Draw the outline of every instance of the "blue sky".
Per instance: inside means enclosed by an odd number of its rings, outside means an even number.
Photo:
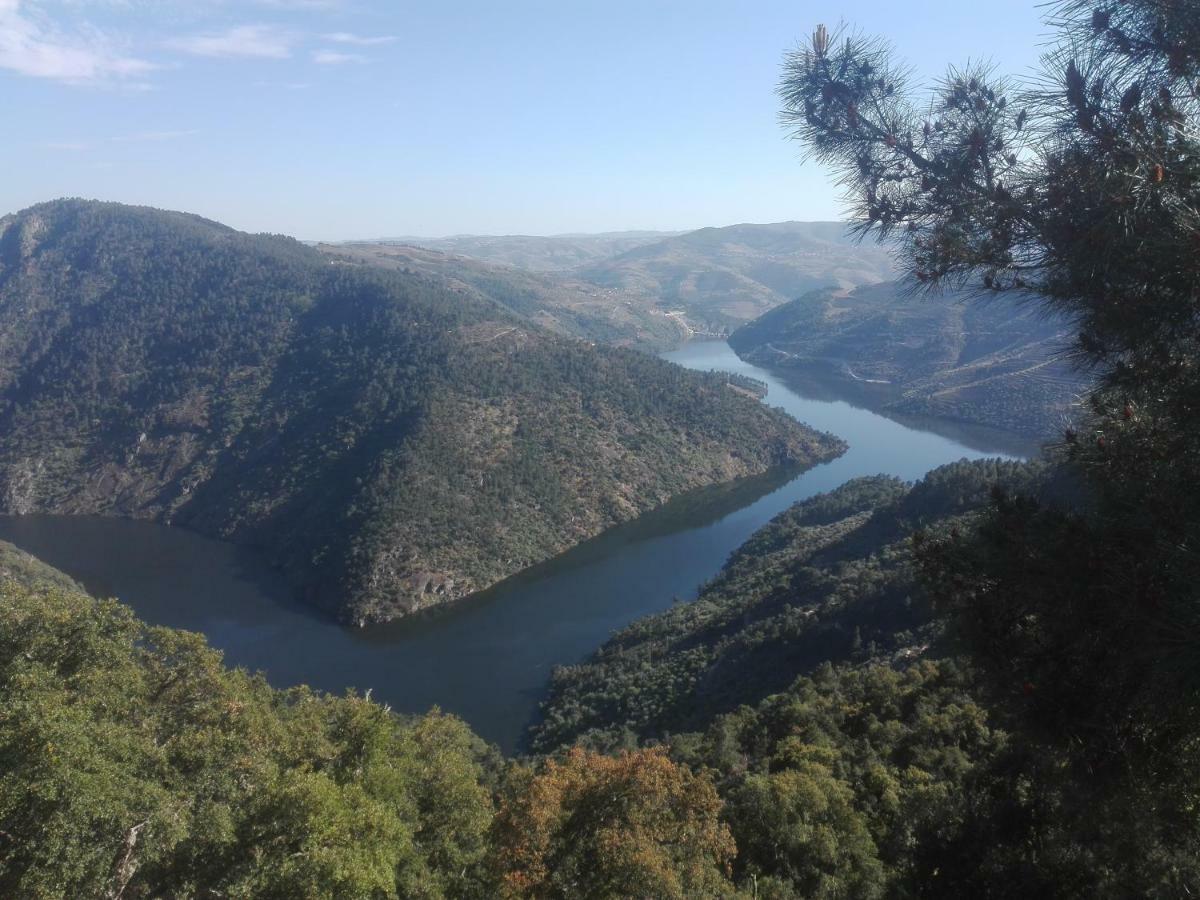
[[[798,146],[783,140],[774,93],[782,56],[819,23],[847,22],[888,37],[923,78],[933,79],[949,64],[991,58],[1004,73],[1024,74],[1034,66],[1046,31],[1034,0],[991,3],[864,0],[707,2],[703,0],[477,0],[0,0],[0,110],[6,126],[0,148],[0,215],[59,195],[93,197],[193,211],[247,230],[289,233],[304,239],[469,233],[552,233],[633,229],[682,229],[708,225],[840,217],[839,193],[815,162],[800,166]]]

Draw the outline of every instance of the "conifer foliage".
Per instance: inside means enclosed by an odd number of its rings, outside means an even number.
[[[1051,5],[1050,22],[1061,34],[1036,83],[1014,85],[983,66],[951,71],[924,103],[885,44],[848,33],[830,35],[822,28],[788,59],[781,89],[784,121],[817,159],[836,169],[855,209],[858,233],[894,240],[914,290],[965,288],[980,297],[1011,291],[1070,317],[1079,325],[1075,358],[1100,378],[1079,425],[1054,448],[1056,489],[1034,498],[1000,492],[981,527],[924,542],[919,555],[934,599],[985,669],[996,697],[1025,729],[1026,752],[999,781],[991,820],[1008,822],[1011,858],[996,866],[1026,890],[1194,893],[1198,886],[1194,800],[1200,777],[1200,596],[1200,491],[1200,369],[1200,6],[1191,0],[1063,1]],[[1082,881],[1066,882],[1070,859]]]

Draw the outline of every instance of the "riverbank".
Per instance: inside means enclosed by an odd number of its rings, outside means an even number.
[[[435,704],[466,719],[477,733],[509,752],[516,749],[545,692],[553,666],[584,660],[619,627],[696,595],[697,587],[716,575],[731,552],[771,518],[798,501],[862,475],[888,474],[911,482],[933,467],[963,458],[1023,455],[1005,447],[967,444],[929,430],[907,426],[836,399],[807,398],[767,371],[741,361],[723,341],[689,344],[664,357],[692,369],[730,371],[767,384],[766,402],[819,429],[844,437],[851,447],[844,456],[798,475],[783,471],[690,493],[641,518],[608,531],[562,555],[496,585],[458,607],[429,618],[361,629],[342,627],[292,601],[264,565],[245,552],[176,528],[121,520],[48,517],[0,519],[0,537],[36,554],[99,593],[121,597],[147,622],[203,632],[231,664],[264,671],[273,685],[304,683],[331,692],[372,689],[372,696],[400,712],[422,712]],[[28,527],[36,524],[41,533],[34,548]]]

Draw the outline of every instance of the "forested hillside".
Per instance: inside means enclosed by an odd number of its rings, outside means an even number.
[[[40,585],[82,591],[81,586],[66,574],[48,565],[30,554],[7,542],[0,541],[0,579],[7,579],[25,586]]]
[[[675,348],[689,336],[686,326],[643,296],[634,292],[602,288],[565,273],[530,271],[403,244],[374,242],[320,245],[320,250],[340,262],[374,265],[428,275],[558,333],[617,346],[633,346],[650,352]]]
[[[926,593],[927,547],[952,546],[975,528],[1003,524],[1003,497],[1055,494],[1045,466],[986,462],[947,465],[911,487],[883,477],[862,479],[792,507],[749,540],[697,601],[631,626],[585,666],[559,673],[538,757],[505,762],[456,719],[437,712],[405,719],[360,696],[272,690],[261,677],[227,669],[199,635],[145,626],[118,602],[90,599],[46,568],[18,581],[0,572],[0,680],[7,702],[0,723],[0,892],[14,896],[166,896],[213,892],[232,897],[690,897],[1119,896],[1132,884],[1165,896],[1197,875],[1188,835],[1163,826],[1188,810],[1186,790],[1160,811],[1142,804],[1157,775],[1137,772],[1128,788],[1115,773],[1078,772],[1070,750],[1047,741],[1024,721],[1041,688],[1028,683],[997,692],[980,673]]]
[[[775,308],[735,332],[728,341],[740,357],[794,379],[816,378],[835,383],[839,390],[877,409],[899,415],[936,416],[963,422],[983,424],[1039,439],[1057,436],[1074,416],[1089,379],[1068,362],[1065,351],[1075,334],[1070,322],[1023,299],[1004,296],[975,301],[959,295],[930,298],[903,289],[898,283],[891,282],[849,290],[827,289],[812,292]]]
[[[60,200],[0,220],[0,511],[127,514],[167,521],[263,548],[308,599],[355,621],[383,619],[471,593],[689,489],[784,465],[804,465],[840,452],[841,445],[728,388],[723,379],[693,374],[645,355],[558,338],[494,305],[421,276],[339,264],[288,238],[246,235],[193,216],[108,204]]]
[[[918,531],[950,529],[986,509],[993,486],[1026,487],[1035,481],[1038,465],[995,461],[957,463],[934,470],[915,486],[884,476],[855,479],[828,493],[797,504],[771,521],[735,552],[719,574],[694,600],[638,621],[616,634],[586,662],[555,670],[543,720],[534,728],[532,746],[545,751],[583,738],[606,748],[706,727],[717,716],[787,688],[796,677],[830,661],[886,662],[900,665],[923,654],[936,636],[932,615],[913,560],[912,538]]]
[[[1196,763],[1191,746],[1162,770],[1110,771],[1037,721],[1060,708],[1062,686],[1045,680],[1049,673],[1016,668],[999,683],[980,671],[979,632],[995,622],[945,607],[930,581],[953,589],[969,576],[969,567],[947,574],[944,562],[972,549],[975,532],[1007,534],[1014,542],[1014,506],[1063,503],[1080,487],[1045,464],[983,461],[942,466],[911,487],[885,477],[860,479],[791,507],[747,541],[697,599],[635,623],[618,633],[587,662],[558,670],[532,744],[545,754],[580,745],[609,754],[664,745],[675,762],[713,778],[735,846],[733,880],[746,895],[771,897],[1186,896],[1199,875],[1194,825],[1174,827],[1192,816]]]
[[[236,897],[470,896],[483,877],[482,864],[492,812],[486,772],[496,767],[486,748],[462,723],[438,713],[403,721],[359,697],[331,698],[307,690],[275,691],[260,677],[227,669],[199,635],[146,627],[124,606],[51,585],[23,585],[0,576],[0,679],[5,699],[0,731],[0,893],[7,897],[129,897],[218,895]]]

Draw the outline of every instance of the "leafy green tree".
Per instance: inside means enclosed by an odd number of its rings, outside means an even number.
[[[245,671],[227,669],[199,635],[145,626],[116,601],[97,601],[58,582],[28,584],[0,577],[0,874],[0,895],[18,897],[141,897],[215,895],[234,897],[487,897],[484,863],[492,806],[483,745],[461,722],[437,712],[407,722],[361,697],[332,698],[303,689],[280,692]]]
[[[830,767],[832,752],[796,743],[793,747],[786,769],[749,776],[734,795],[730,814],[743,865],[751,872],[768,873],[789,885],[789,894],[799,897],[830,898],[865,898],[882,896],[885,873],[864,817],[855,807],[855,796],[851,787],[834,776]]]

